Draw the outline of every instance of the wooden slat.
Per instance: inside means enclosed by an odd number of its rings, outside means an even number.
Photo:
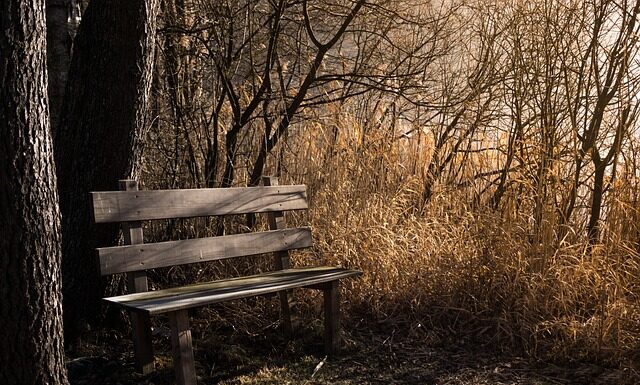
[[[148,313],[152,315],[159,314],[242,298],[278,292],[284,290],[302,287],[311,287],[319,284],[353,276],[360,275],[361,271],[330,267],[314,267],[306,268],[281,270],[257,275],[198,284],[187,286],[107,298],[105,300],[119,305],[129,309]]]
[[[92,192],[94,217],[96,223],[163,219],[174,218],[227,215],[303,209],[308,207],[306,196],[306,185],[291,185],[289,186],[231,188],[199,189],[167,190],[122,191]]]
[[[126,246],[120,246],[97,249],[100,262],[100,270],[102,275],[143,270],[176,265],[208,261],[295,249],[303,248],[312,246],[311,230],[307,227],[205,238],[203,238]]]

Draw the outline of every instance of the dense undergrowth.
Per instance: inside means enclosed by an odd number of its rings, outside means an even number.
[[[522,350],[531,356],[563,360],[592,359],[616,363],[637,361],[640,342],[640,258],[633,235],[617,231],[607,231],[607,240],[590,250],[583,236],[555,243],[550,239],[542,239],[536,244],[525,204],[519,211],[492,210],[486,202],[474,201],[472,189],[448,191],[441,189],[425,207],[419,207],[421,186],[418,178],[395,171],[384,173],[379,170],[402,170],[393,150],[376,150],[374,145],[362,150],[346,139],[336,145],[334,159],[320,161],[314,155],[331,153],[325,148],[304,151],[305,159],[291,160],[293,164],[305,164],[305,177],[299,180],[310,185],[311,207],[310,221],[315,231],[316,248],[312,252],[303,254],[296,260],[303,264],[319,259],[327,263],[359,268],[365,272],[362,279],[345,283],[346,302],[353,311],[365,311],[377,318],[392,318],[408,314],[428,326],[453,333],[468,333]],[[630,218],[616,218],[613,211],[608,218],[608,224]],[[552,228],[541,231],[558,231]]]
[[[247,186],[260,174],[279,176],[281,184],[307,184],[310,211],[287,214],[290,224],[312,224],[316,246],[293,254],[294,266],[322,263],[362,269],[363,278],[344,281],[342,296],[346,319],[418,325],[443,335],[464,336],[537,358],[562,361],[587,360],[628,367],[640,365],[640,162],[638,156],[638,122],[640,118],[637,1],[369,1],[327,53],[325,63],[311,60],[319,50],[313,33],[344,17],[354,2],[327,0],[313,3],[311,19],[304,19],[301,2],[282,2],[282,9],[268,2],[186,2],[174,20],[165,14],[166,27],[155,89],[157,119],[150,129],[141,179],[147,188]],[[153,272],[154,285],[214,278],[269,269],[269,257],[260,263],[251,258]],[[145,234],[152,240],[219,234],[222,227],[217,218],[153,223]],[[317,296],[297,292],[298,310],[317,315]],[[224,223],[225,233],[247,232],[245,218],[227,218]]]
[[[607,240],[590,249],[579,233],[560,242],[535,238],[526,205],[495,210],[480,199],[473,199],[473,188],[451,189],[437,188],[432,200],[425,205],[420,201],[421,178],[404,171],[401,146],[377,148],[383,141],[372,140],[361,146],[348,135],[331,141],[321,140],[322,129],[310,137],[301,136],[292,146],[301,146],[284,159],[281,183],[307,183],[310,206],[308,213],[292,212],[287,217],[290,224],[311,224],[314,234],[314,248],[293,253],[294,267],[321,263],[361,269],[363,278],[344,281],[342,298],[346,319],[373,322],[400,323],[432,329],[439,336],[462,336],[540,359],[567,362],[585,360],[623,367],[638,365],[640,343],[640,256],[630,234],[619,231],[607,231]],[[258,262],[253,257],[160,271],[151,275],[156,285],[215,278],[270,269],[270,257]],[[217,221],[198,219],[190,221],[153,224],[150,238],[181,238],[215,232]],[[319,297],[300,290],[296,295],[296,311],[319,316]],[[226,232],[247,231],[243,217],[226,220]],[[622,222],[630,218],[615,218],[612,210],[607,223]],[[147,185],[162,186],[162,181],[148,180]],[[259,300],[251,306],[267,306]],[[550,233],[558,229],[542,229]]]

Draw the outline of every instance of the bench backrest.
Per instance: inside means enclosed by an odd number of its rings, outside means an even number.
[[[131,180],[120,181],[120,191],[92,192],[94,219],[96,223],[121,222],[125,246],[97,248],[101,275],[129,273],[129,292],[147,291],[146,270],[163,267],[269,253],[275,253],[277,269],[289,268],[288,251],[312,246],[311,232],[309,227],[286,228],[283,211],[304,209],[308,208],[305,185],[279,186],[276,178],[266,176],[261,187],[167,190],[151,190],[139,191],[137,181]],[[267,213],[270,231],[144,244],[141,221],[162,219],[228,215]]]

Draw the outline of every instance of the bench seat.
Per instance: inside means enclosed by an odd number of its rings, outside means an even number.
[[[335,267],[321,267],[323,266],[280,270],[255,275],[194,284],[186,286],[105,298],[104,300],[124,307],[133,311],[156,315],[221,302],[278,292],[290,289],[304,287],[312,287],[345,278],[362,274],[361,271]]]

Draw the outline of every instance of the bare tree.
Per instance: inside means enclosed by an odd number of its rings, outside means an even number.
[[[573,214],[585,164],[590,161],[593,167],[593,180],[591,188],[591,201],[587,233],[590,245],[599,242],[599,225],[604,193],[615,177],[615,170],[606,178],[607,170],[613,165],[622,147],[622,143],[633,121],[637,118],[638,105],[629,91],[640,80],[632,75],[632,60],[638,55],[638,48],[640,1],[630,2],[626,0],[622,2],[606,1],[590,4],[585,3],[580,14],[587,18],[581,23],[587,30],[584,38],[577,41],[587,43],[569,57],[566,64],[567,73],[578,74],[574,77],[565,76],[565,86],[572,95],[569,109],[577,140],[575,153],[574,180],[563,214],[566,219]]]

